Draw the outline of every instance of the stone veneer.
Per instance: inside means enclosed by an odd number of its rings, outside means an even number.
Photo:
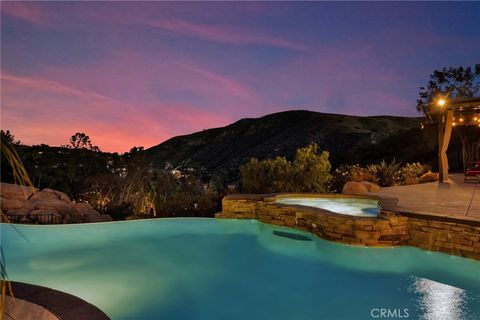
[[[438,251],[480,260],[480,220],[467,220],[409,212],[400,212],[396,204],[396,199],[384,197],[326,194],[272,194],[270,195],[228,195],[222,201],[222,212],[216,214],[216,218],[254,219],[274,225],[283,226],[299,229],[313,233],[322,238],[351,245],[368,246],[385,246],[410,245],[429,250]],[[274,201],[282,197],[354,198],[378,200],[382,210],[378,217],[361,217],[338,214],[323,209],[296,205],[282,204]]]

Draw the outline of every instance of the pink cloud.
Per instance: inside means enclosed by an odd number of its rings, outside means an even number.
[[[61,82],[41,78],[20,76],[2,73],[2,128],[13,129],[14,134],[26,144],[34,144],[45,143],[53,145],[65,144],[74,132],[85,132],[90,135],[94,143],[100,146],[103,151],[127,151],[135,145],[142,145],[148,147],[155,145],[174,135],[183,134],[209,127],[227,124],[231,120],[211,112],[197,110],[191,106],[170,104],[160,102],[151,108],[140,105],[131,105],[101,94],[87,90],[77,88]]]
[[[41,7],[35,3],[16,2],[4,1],[1,5],[2,12],[10,16],[24,20],[34,24],[44,24],[48,21],[47,16],[47,12]]]
[[[48,79],[60,79],[65,83],[97,92],[137,105],[146,105],[153,110],[158,103],[164,104],[168,102],[173,105],[196,105],[198,110],[205,109],[228,118],[232,118],[232,113],[240,107],[250,109],[255,108],[262,104],[262,101],[253,90],[240,81],[232,77],[215,71],[205,66],[200,65],[190,58],[177,55],[164,49],[155,57],[130,50],[114,52],[103,60],[85,67],[53,68],[47,68],[42,72]]]
[[[259,44],[298,50],[305,50],[308,48],[301,44],[285,39],[273,36],[262,35],[237,31],[230,27],[222,27],[212,26],[176,19],[171,19],[167,20],[153,20],[145,21],[146,24],[154,27],[194,37],[213,41],[239,45],[255,44]]]
[[[307,46],[280,37],[262,34],[256,31],[245,31],[226,26],[220,27],[191,22],[186,20],[177,19],[153,20],[141,15],[134,18],[130,15],[120,11],[111,10],[106,13],[101,6],[97,10],[81,5],[76,6],[74,10],[64,10],[60,12],[46,9],[45,7],[34,3],[10,2],[2,3],[2,9],[6,14],[29,22],[38,25],[54,25],[61,21],[63,25],[75,25],[76,27],[88,30],[92,29],[91,25],[73,22],[76,18],[86,19],[90,19],[115,25],[131,26],[136,24],[145,25],[193,37],[212,41],[238,45],[259,44],[296,50],[306,50]]]

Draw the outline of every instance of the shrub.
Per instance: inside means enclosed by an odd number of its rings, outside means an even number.
[[[383,187],[394,186],[400,179],[400,170],[401,164],[395,161],[395,159],[388,163],[384,160],[377,164],[372,164],[367,166],[367,168],[370,172],[370,173],[376,177],[376,181],[379,185]]]
[[[331,165],[329,161],[329,152],[324,151],[319,154],[317,152],[319,147],[315,144],[312,144],[306,147],[298,149],[293,164],[293,172],[295,180],[294,191],[305,192],[327,192],[327,186],[331,179],[330,171],[331,169]]]
[[[270,193],[283,191],[288,192],[293,191],[294,187],[292,178],[293,174],[292,169],[292,165],[285,157],[276,157],[278,158],[260,161],[254,158],[251,159],[250,162],[240,167],[241,183],[243,191],[250,193]]]
[[[326,192],[328,188],[328,184],[331,179],[330,171],[331,167],[329,160],[329,153],[325,151],[318,153],[318,148],[316,144],[313,144],[297,150],[295,158],[293,162],[288,161],[285,157],[278,157],[274,159],[259,160],[252,158],[250,162],[240,167],[241,185],[243,191],[250,193],[300,192]]]
[[[404,181],[409,178],[418,178],[422,176],[426,171],[423,165],[417,162],[418,163],[412,163],[410,164],[408,163],[401,168],[400,171],[400,178],[403,182]]]

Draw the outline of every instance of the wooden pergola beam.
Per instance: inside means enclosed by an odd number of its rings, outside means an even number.
[[[471,98],[455,99],[447,102],[446,113],[440,115],[439,120],[439,130],[438,134],[439,142],[439,182],[445,182],[448,178],[448,169],[449,169],[447,153],[448,147],[450,142],[453,124],[453,118],[455,113],[468,114],[480,114],[480,97],[473,97]]]

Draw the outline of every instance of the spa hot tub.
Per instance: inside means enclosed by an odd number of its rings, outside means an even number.
[[[283,197],[275,200],[276,203],[291,205],[296,205],[324,209],[339,214],[363,217],[377,217],[381,210],[377,200],[356,198],[319,198]]]

